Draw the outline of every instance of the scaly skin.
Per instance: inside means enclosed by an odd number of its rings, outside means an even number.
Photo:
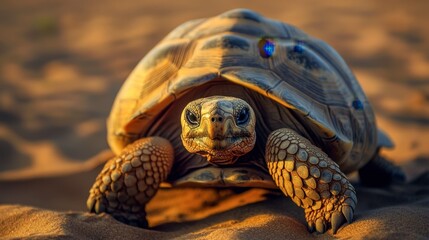
[[[357,200],[354,188],[349,182],[346,177],[340,170],[338,165],[333,161],[320,149],[311,144],[308,140],[302,137],[290,129],[284,128],[274,131],[268,138],[266,149],[266,160],[269,171],[275,182],[285,195],[290,197],[299,206],[305,209],[305,216],[308,224],[309,230],[323,233],[332,226],[334,234],[346,222],[351,223]]]
[[[99,175],[90,191],[89,197],[87,201],[87,207],[91,212],[100,213],[105,212],[110,214],[118,220],[131,225],[142,227],[148,227],[146,216],[145,205],[155,194],[159,188],[160,183],[165,180],[171,169],[173,158],[173,149],[170,143],[165,139],[158,137],[150,137],[141,139],[127,146],[120,155],[108,161]]]

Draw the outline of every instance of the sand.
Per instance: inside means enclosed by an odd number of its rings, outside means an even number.
[[[319,2],[306,0],[298,2],[203,1],[192,0],[176,1],[121,1],[107,0],[102,3],[79,1],[60,2],[48,0],[34,1],[27,0],[21,1],[5,0],[0,9],[0,239],[23,238],[37,239],[54,238],[93,239],[97,238],[112,239],[124,238],[137,239],[292,239],[314,238],[367,239],[428,239],[429,197],[429,61],[428,2],[423,0],[403,1],[339,1]],[[322,235],[310,234],[306,231],[303,211],[279,193],[260,189],[162,189],[148,206],[149,230],[126,226],[105,215],[95,216],[85,212],[85,203],[89,188],[100,170],[100,165],[112,155],[106,144],[105,122],[116,92],[138,61],[164,36],[180,23],[191,19],[212,16],[236,7],[250,8],[268,17],[292,23],[310,34],[326,41],[338,50],[353,70],[375,109],[378,124],[395,142],[395,148],[383,150],[383,155],[402,167],[407,175],[407,184],[380,189],[364,188],[353,177],[359,200],[354,222],[344,227],[334,237],[330,231]]]
[[[59,238],[88,239],[272,239],[336,239],[427,239],[429,232],[427,221],[429,214],[429,172],[414,181],[405,185],[394,185],[389,188],[381,189],[374,189],[362,187],[356,184],[356,188],[359,200],[354,222],[341,228],[337,234],[333,235],[331,230],[321,235],[316,233],[310,234],[306,229],[302,210],[295,206],[292,201],[283,197],[280,192],[274,192],[261,189],[234,190],[226,189],[220,191],[211,189],[162,189],[148,206],[148,217],[151,228],[149,230],[132,227],[116,221],[108,215],[96,215],[78,211],[56,211],[21,205],[0,205],[0,236],[7,238],[20,238],[27,237],[32,239]],[[86,176],[82,174],[75,174],[66,179],[49,179],[63,184]],[[52,198],[56,198],[55,194],[50,193]],[[96,175],[96,170],[91,173]],[[31,183],[28,187],[33,187]]]

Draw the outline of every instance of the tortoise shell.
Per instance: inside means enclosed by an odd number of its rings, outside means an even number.
[[[250,10],[236,9],[212,18],[194,20],[183,24],[170,33],[141,60],[120,89],[113,106],[108,121],[108,142],[113,151],[117,154],[128,144],[147,135],[151,126],[160,120],[159,116],[175,102],[197,87],[201,90],[208,84],[220,80],[243,87],[259,94],[282,107],[290,110],[304,121],[303,125],[312,130],[308,137],[317,143],[340,167],[346,173],[360,168],[374,155],[377,148],[377,131],[373,112],[365,95],[351,71],[344,61],[334,49],[324,42],[309,36],[291,25],[265,18]],[[180,120],[177,118],[177,131],[180,131]]]

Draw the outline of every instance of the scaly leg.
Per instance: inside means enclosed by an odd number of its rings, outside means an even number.
[[[161,182],[165,180],[171,169],[173,158],[173,148],[168,140],[158,137],[151,137],[141,139],[131,144],[124,149],[120,155],[108,161],[99,175],[91,189],[87,204],[89,211],[97,213],[107,212],[120,221],[132,225],[142,227],[148,227],[145,208],[146,203],[154,196],[158,189]]]
[[[299,206],[305,209],[305,215],[308,225],[310,231],[316,231],[323,234],[328,228],[332,227],[334,233],[346,222],[351,223],[357,200],[354,188],[349,182],[345,175],[341,171],[336,163],[329,158],[322,150],[313,145],[306,139],[302,137],[291,129],[284,128],[274,131],[268,138],[266,148],[266,159],[269,171],[278,187]]]

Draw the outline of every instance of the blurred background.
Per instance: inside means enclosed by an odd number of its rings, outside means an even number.
[[[65,210],[82,210],[90,186],[97,173],[93,169],[108,156],[105,123],[115,96],[121,85],[138,61],[158,42],[175,27],[187,20],[214,16],[233,8],[248,8],[256,11],[267,17],[287,22],[300,28],[311,35],[324,40],[334,47],[352,68],[374,107],[379,125],[395,142],[397,148],[384,151],[385,155],[404,168],[410,179],[429,168],[429,17],[427,13],[429,2],[424,0],[360,1],[341,0],[329,1],[228,1],[224,0],[208,1],[189,0],[179,1],[160,0],[156,1],[107,0],[103,1],[2,0],[0,6],[0,203],[19,203]],[[64,193],[53,201],[48,201],[43,196],[60,192]]]

